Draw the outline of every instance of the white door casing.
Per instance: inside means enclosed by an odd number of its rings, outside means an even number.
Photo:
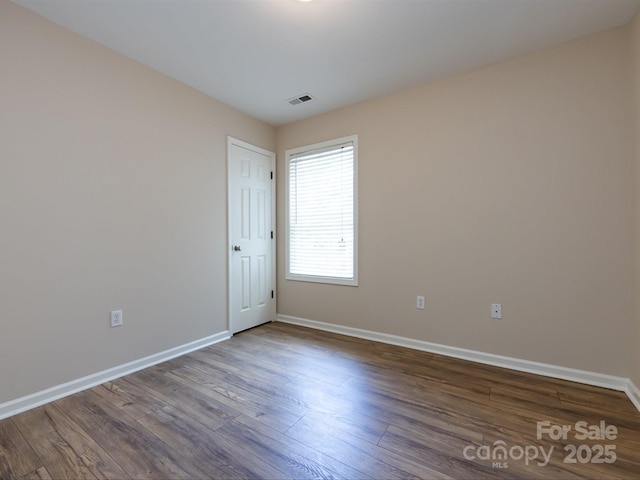
[[[228,141],[228,182],[229,282],[229,330],[234,333],[274,320],[276,315],[275,284],[275,154],[229,136]]]

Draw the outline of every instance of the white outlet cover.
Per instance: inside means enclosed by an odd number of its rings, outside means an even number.
[[[418,309],[424,310],[425,308],[425,297],[423,296],[417,296],[416,307]]]
[[[492,304],[491,307],[491,317],[495,319],[501,319],[502,317],[502,304]]]
[[[122,326],[123,324],[123,314],[122,310],[114,310],[116,311],[111,311],[111,327],[115,327]]]

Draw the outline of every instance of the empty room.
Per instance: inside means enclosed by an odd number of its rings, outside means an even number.
[[[640,471],[640,0],[0,0],[0,479],[474,479],[478,478],[637,479]]]

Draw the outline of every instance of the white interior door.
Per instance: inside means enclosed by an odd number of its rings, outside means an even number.
[[[275,214],[274,202],[275,154],[235,139],[228,138],[229,206],[229,318],[231,333],[235,333],[275,319]]]

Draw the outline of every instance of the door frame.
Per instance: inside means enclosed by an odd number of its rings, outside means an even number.
[[[277,297],[276,282],[277,277],[276,272],[276,253],[277,249],[276,214],[276,155],[275,153],[249,143],[238,139],[231,136],[227,136],[227,329],[230,335],[233,335],[231,306],[232,306],[231,292],[232,278],[232,248],[231,213],[232,203],[231,174],[232,170],[231,165],[232,160],[231,155],[233,145],[238,146],[257,153],[262,154],[271,158],[271,170],[273,177],[271,184],[271,227],[273,234],[271,253],[271,258],[272,266],[271,270],[272,274],[271,282],[274,295],[270,310],[272,321],[276,320],[276,301]]]

